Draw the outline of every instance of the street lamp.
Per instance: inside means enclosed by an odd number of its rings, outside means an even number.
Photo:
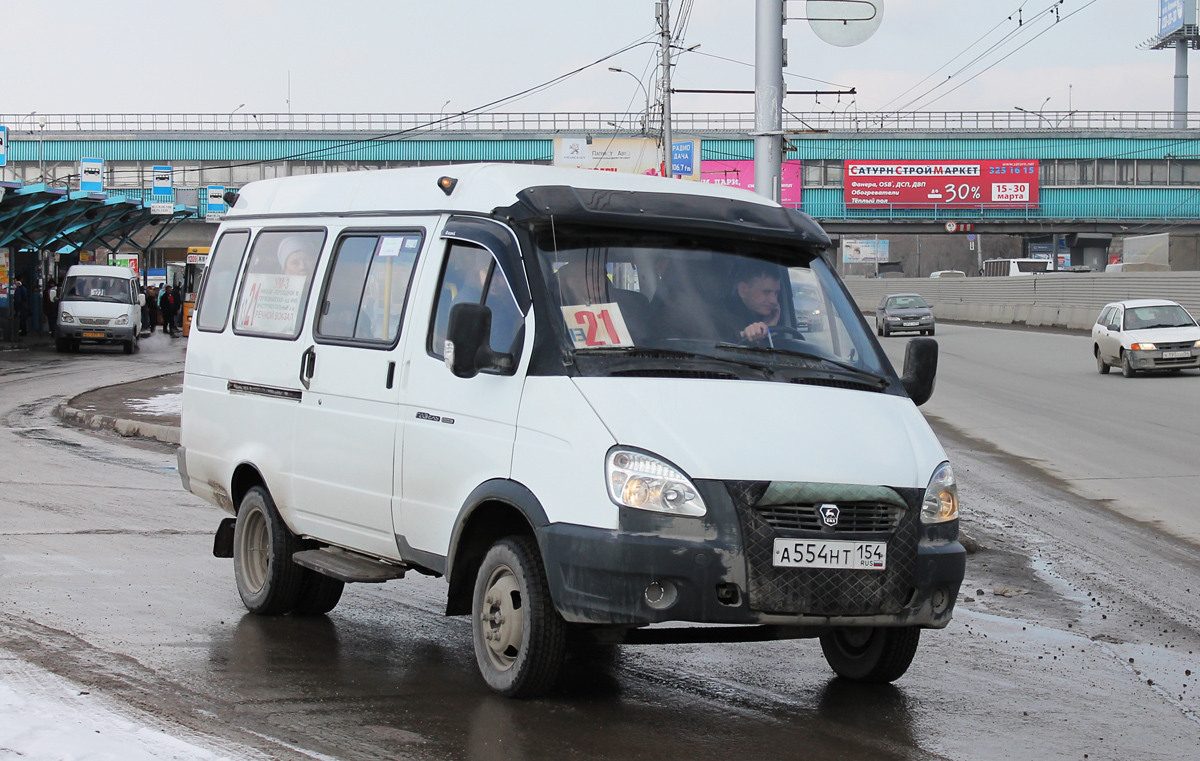
[[[648,117],[650,109],[650,97],[647,89],[638,77],[631,72],[617,67],[608,67],[608,71],[619,73],[625,73],[633,78],[645,95],[645,107],[642,125],[643,134],[646,133]]]
[[[1052,127],[1056,126],[1046,117],[1041,113],[1045,106],[1051,98],[1053,96],[1048,96],[1036,112],[1025,109],[1018,106],[1014,106],[1014,109],[1026,114],[1033,115],[1042,120],[1045,121],[1048,126]]]
[[[238,110],[242,108],[247,104],[243,103],[238,106],[230,112],[227,123],[227,128],[232,131],[232,116],[236,114]]]

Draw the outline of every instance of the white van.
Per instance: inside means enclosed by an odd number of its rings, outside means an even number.
[[[146,298],[140,289],[137,276],[130,268],[119,266],[87,265],[70,266],[58,293],[58,305],[56,331],[56,349],[60,352],[77,351],[82,343],[121,344],[126,354],[136,352],[142,327],[141,310]]]
[[[904,377],[897,376],[826,257],[829,240],[811,218],[744,191],[684,181],[547,167],[481,164],[295,177],[253,183],[243,188],[219,228],[187,353],[179,469],[185,488],[230,512],[214,538],[214,555],[233,558],[237,588],[247,609],[263,615],[325,613],[337,604],[345,582],[380,582],[414,571],[447,578],[447,615],[471,615],[478,666],[490,687],[512,697],[538,694],[552,687],[569,644],[735,641],[816,637],[837,674],[862,681],[894,681],[909,667],[922,629],[947,626],[964,573],[955,480],[944,451],[917,408],[932,392],[938,348],[932,339],[913,339]],[[795,281],[814,285],[823,304],[822,320],[796,326]],[[650,626],[664,622],[736,625],[722,627]]]

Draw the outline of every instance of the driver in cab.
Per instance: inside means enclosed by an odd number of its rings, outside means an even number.
[[[778,267],[764,262],[754,262],[743,268],[738,277],[735,295],[729,300],[728,309],[729,317],[726,337],[733,341],[759,344],[769,340],[770,328],[778,324],[781,316],[780,297],[781,283]]]

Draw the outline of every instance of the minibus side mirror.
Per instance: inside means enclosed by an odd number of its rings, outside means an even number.
[[[138,306],[146,306],[146,298],[144,294],[138,293]]]
[[[487,306],[471,303],[454,305],[450,311],[444,352],[445,363],[454,375],[461,378],[471,378],[483,370],[495,369],[506,370],[512,366],[513,359],[512,355],[493,352],[489,345],[492,318],[491,311]]]
[[[939,351],[937,341],[931,338],[914,338],[907,344],[903,375],[900,381],[914,403],[919,407],[928,401],[934,391]]]

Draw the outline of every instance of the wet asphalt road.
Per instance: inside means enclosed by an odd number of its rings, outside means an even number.
[[[0,355],[0,650],[43,666],[124,707],[130,714],[233,758],[690,759],[1183,759],[1200,757],[1200,569],[1195,548],[1068,490],[1072,485],[944,424],[938,430],[960,476],[966,529],[979,541],[952,625],[942,632],[926,632],[912,669],[892,687],[863,688],[832,678],[815,642],[623,648],[610,662],[575,663],[559,694],[538,701],[510,701],[491,695],[475,672],[467,621],[441,617],[444,583],[419,576],[379,586],[353,585],[329,617],[266,619],[245,615],[233,585],[231,561],[211,558],[211,533],[223,514],[180,490],[172,448],[61,428],[49,413],[59,399],[96,386],[178,370],[181,349],[161,339],[133,357],[110,353],[60,356],[45,350]],[[951,352],[945,352],[938,393],[956,399]],[[975,344],[1012,331],[985,331],[965,337]],[[938,338],[951,345],[957,328],[945,326]]]

